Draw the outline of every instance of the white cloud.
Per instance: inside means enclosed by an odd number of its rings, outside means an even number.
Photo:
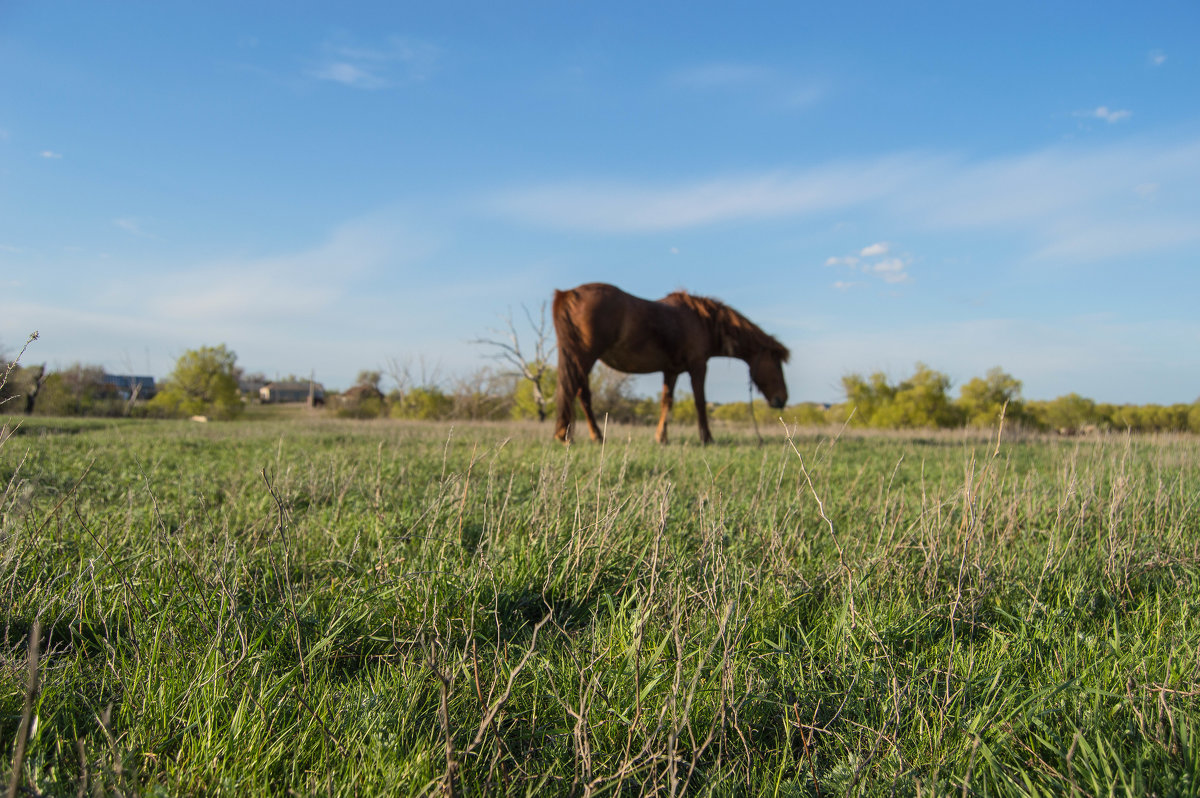
[[[866,275],[873,275],[890,284],[897,284],[911,281],[911,276],[906,272],[911,260],[908,256],[883,257],[891,250],[890,244],[882,241],[862,248],[858,255],[833,256],[826,259],[825,266],[842,267]],[[861,284],[856,282],[837,281],[833,284],[835,288],[844,289]]]
[[[385,88],[388,84],[386,80],[362,67],[346,62],[329,62],[312,72],[313,76],[319,79],[340,83],[355,88],[372,89]]]
[[[40,152],[39,154],[42,158],[55,160],[60,159],[64,156],[60,153],[48,149]]]
[[[1167,61],[1167,55],[1161,50],[1156,49],[1150,51],[1148,54],[1147,59],[1150,65],[1156,67],[1161,66]]]
[[[906,270],[907,262],[900,258],[890,258],[877,262],[870,267],[872,271],[879,275],[884,281],[892,284],[907,282],[911,279]]]
[[[1092,110],[1074,112],[1076,117],[1098,119],[1106,122],[1110,124],[1126,120],[1131,117],[1132,112],[1128,110],[1111,109],[1106,106],[1100,106]]]

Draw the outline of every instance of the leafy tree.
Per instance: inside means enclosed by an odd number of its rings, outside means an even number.
[[[556,414],[556,404],[554,400],[557,379],[557,369],[546,365],[540,372],[537,379],[531,379],[527,374],[521,374],[515,385],[512,395],[511,417],[515,419],[535,419],[542,421],[549,415]]]
[[[379,390],[382,377],[382,373],[377,370],[361,370],[358,374],[355,381],[355,386],[367,386]]]
[[[1011,422],[1030,421],[1029,417],[1021,400],[1022,382],[998,367],[989,370],[985,378],[974,377],[962,387],[958,404],[967,424],[978,427],[990,427],[998,423],[1002,412],[1007,420]]]
[[[75,363],[65,369],[54,372],[44,377],[43,385],[37,396],[35,411],[38,415],[65,416],[69,415],[114,416],[123,414],[125,405],[117,395],[115,389],[104,381],[105,370],[100,366]]]
[[[790,406],[782,410],[783,421],[788,424],[807,426],[819,426],[829,423],[830,419],[828,411],[821,405],[809,402]]]
[[[961,416],[948,397],[950,378],[944,374],[931,369],[923,363],[917,363],[915,374],[895,387],[891,402],[878,409],[871,419],[871,425],[877,427],[900,428],[952,427],[961,423]]]
[[[384,399],[381,395],[357,395],[351,397],[341,396],[342,401],[337,408],[336,415],[341,418],[369,419],[382,417],[387,415]]]
[[[390,415],[395,418],[430,420],[449,418],[454,408],[454,399],[437,386],[424,386],[410,390],[391,406]]]
[[[840,421],[848,418],[853,426],[868,426],[880,428],[935,427],[950,427],[961,423],[962,415],[947,396],[951,381],[946,375],[931,369],[923,363],[917,363],[915,374],[896,385],[890,385],[882,372],[875,373],[867,381],[855,373],[843,377],[843,385],[847,398],[847,402],[829,414],[829,421]]]
[[[857,374],[849,374],[842,378],[843,387],[847,400],[838,420],[849,419],[852,426],[874,426],[873,420],[881,409],[892,403],[896,389],[888,384],[886,375],[881,372],[873,373],[868,381]]]
[[[765,401],[755,399],[752,407],[749,401],[724,403],[713,408],[710,414],[711,418],[718,420],[740,422],[751,422],[755,417],[761,422],[769,419],[773,423],[780,413],[769,408]]]
[[[1094,401],[1074,393],[1070,393],[1048,402],[1031,403],[1030,409],[1038,425],[1046,429],[1075,432],[1101,420],[1096,411],[1096,406]]]
[[[203,347],[185,352],[177,361],[174,370],[161,390],[147,405],[150,410],[178,416],[204,415],[220,419],[230,419],[240,414],[243,408],[238,387],[238,370],[236,366],[236,354],[223,344],[216,347]]]

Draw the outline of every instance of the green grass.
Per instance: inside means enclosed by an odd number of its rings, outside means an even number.
[[[647,429],[612,429],[606,446],[555,444],[547,426],[305,420],[212,423],[34,420],[0,443],[0,777],[8,784],[27,707],[32,726],[17,776],[24,794],[454,794],[939,795],[1194,795],[1200,791],[1200,442],[1191,437],[989,440],[962,434],[878,435],[773,429],[761,448],[745,431],[717,427],[718,446],[698,448],[693,430],[677,429],[677,443],[658,448]],[[30,637],[39,628],[38,690],[27,706]]]

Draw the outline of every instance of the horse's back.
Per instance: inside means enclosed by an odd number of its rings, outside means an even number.
[[[599,359],[615,369],[629,373],[682,370],[697,357],[697,342],[700,334],[695,322],[685,310],[664,302],[642,299],[607,283],[589,283],[564,291],[555,291],[555,321],[561,349],[564,345],[589,359]]]
[[[604,283],[587,283],[574,288],[555,292],[552,308],[555,319],[569,320],[577,326],[588,331],[601,332],[604,327],[616,325],[631,314],[645,312],[642,306],[650,303],[610,284]]]

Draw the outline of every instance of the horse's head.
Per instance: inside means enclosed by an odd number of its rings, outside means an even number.
[[[781,409],[786,405],[788,394],[783,372],[783,364],[788,358],[788,351],[781,347],[777,349],[762,349],[749,360],[751,378],[756,387],[760,390],[772,408]]]

